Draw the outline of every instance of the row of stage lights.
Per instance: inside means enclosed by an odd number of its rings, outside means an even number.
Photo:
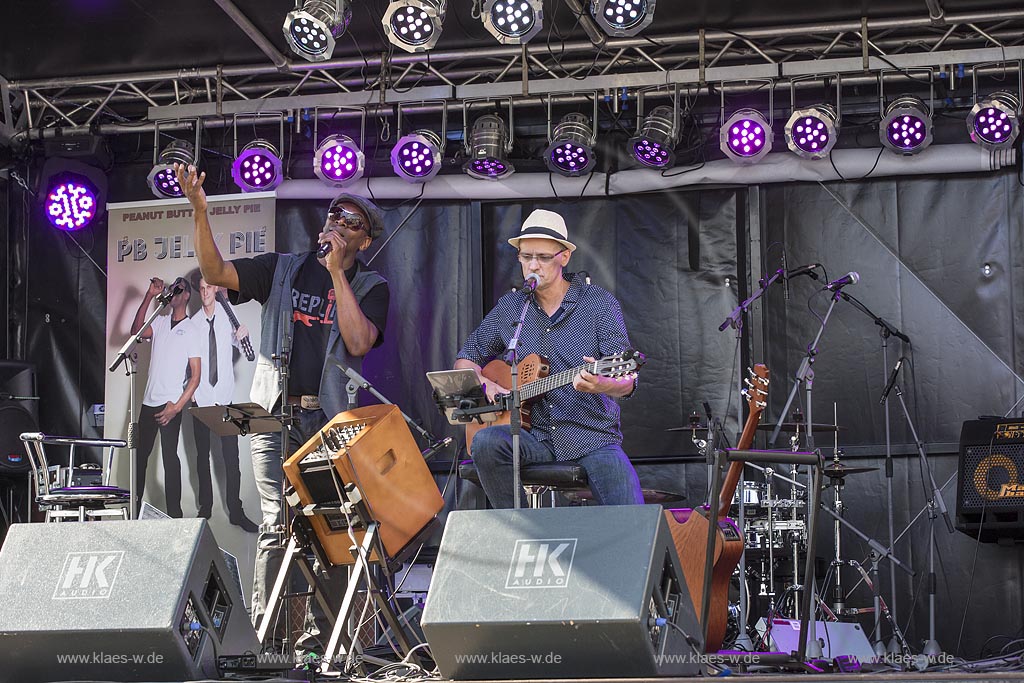
[[[510,156],[513,140],[505,118],[495,113],[478,117],[464,137],[467,161],[461,166],[464,173],[476,179],[501,180],[516,172]],[[591,173],[596,163],[596,136],[590,115],[570,112],[550,129],[543,159],[549,171],[569,178]],[[920,98],[904,95],[894,100],[886,107],[878,129],[882,145],[900,155],[914,155],[932,143],[932,121],[930,107]],[[1010,92],[997,92],[976,103],[967,116],[967,129],[972,142],[993,151],[1011,147],[1020,132],[1020,99]],[[834,106],[821,104],[794,110],[783,128],[788,150],[803,158],[813,160],[826,158],[838,141],[840,118]],[[633,157],[642,167],[663,170],[675,164],[675,148],[679,139],[678,110],[661,104],[644,117],[628,144]],[[755,164],[771,151],[774,133],[770,119],[756,109],[738,109],[725,120],[719,131],[720,150],[729,158],[739,164]],[[422,128],[400,136],[389,156],[396,176],[413,183],[427,182],[441,171],[445,133]],[[345,134],[333,134],[319,142],[313,156],[314,175],[331,186],[342,187],[358,181],[366,172],[366,159],[360,143]],[[273,190],[284,180],[283,165],[276,145],[261,137],[244,146],[233,161],[232,178],[244,192]],[[172,163],[196,163],[195,146],[186,140],[174,140],[161,152],[147,179],[156,197],[169,198],[182,196],[172,170]]]
[[[305,0],[286,16],[282,31],[292,52],[309,61],[326,61],[332,57],[336,40],[347,31],[352,20],[352,0]],[[411,53],[428,51],[435,46],[442,32],[448,0],[392,0],[382,17],[383,29],[389,41],[397,47]],[[487,31],[503,44],[526,44],[543,29],[543,0],[485,0],[481,8],[480,20]],[[610,36],[622,37],[635,35],[652,23],[657,0],[588,0],[589,11],[595,22]]]

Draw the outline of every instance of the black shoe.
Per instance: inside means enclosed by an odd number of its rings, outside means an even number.
[[[244,512],[231,512],[229,515],[229,520],[231,524],[239,527],[244,531],[251,533],[258,532],[259,526],[245,515]]]
[[[212,512],[210,508],[203,507],[198,510],[196,517],[200,518],[210,519]]]

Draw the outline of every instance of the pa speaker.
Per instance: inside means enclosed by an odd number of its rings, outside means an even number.
[[[205,519],[177,519],[157,521],[68,522],[12,525],[0,553],[0,651],[4,651],[3,680],[61,681],[70,680],[166,681],[216,678],[216,656],[258,652],[257,637]]]
[[[964,422],[961,430],[958,478],[956,528],[966,534],[990,542],[1024,539],[1024,420],[1002,419],[981,419]]]
[[[8,400],[11,396],[30,397],[37,397],[34,366],[24,362],[5,360],[0,360],[0,477],[17,477],[31,471],[24,444],[20,440],[20,434],[24,432],[38,431],[38,400]]]
[[[651,505],[452,512],[448,517],[421,623],[435,661],[444,678],[460,679],[596,678],[694,674],[700,670],[701,634],[662,509]]]

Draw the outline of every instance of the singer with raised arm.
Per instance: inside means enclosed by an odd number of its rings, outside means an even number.
[[[461,347],[454,368],[476,370],[490,400],[509,390],[483,376],[483,366],[491,360],[504,357],[527,298],[532,298],[519,339],[518,358],[537,353],[547,359],[552,376],[627,350],[630,345],[619,302],[607,290],[564,271],[576,246],[570,241],[563,216],[540,208],[526,218],[518,235],[507,241],[517,249],[525,286],[502,297]],[[631,396],[636,386],[636,375],[603,376],[581,369],[568,385],[552,389],[531,404],[530,430],[520,433],[521,464],[575,461],[585,469],[594,498],[601,504],[642,504],[643,498],[637,474],[621,446],[620,409],[617,400]],[[513,508],[516,494],[525,507],[525,492],[513,490],[512,439],[510,425],[494,425],[476,432],[470,451],[486,495],[494,508]]]
[[[195,248],[203,278],[210,284],[227,288],[231,304],[255,300],[261,302],[261,343],[250,398],[271,412],[279,411],[283,400],[294,407],[294,420],[289,433],[288,454],[313,437],[330,418],[345,410],[347,377],[334,361],[359,371],[365,354],[382,343],[391,298],[386,280],[357,259],[383,232],[383,219],[374,203],[354,195],[340,194],[330,203],[318,238],[319,250],[296,254],[272,253],[225,262],[213,238],[203,184],[205,177],[194,166],[174,165],[177,178],[194,211]],[[280,433],[254,435],[251,439],[252,464],[263,511],[255,563],[252,619],[256,624],[261,619],[284,552],[273,529],[280,519],[282,472]],[[281,396],[280,373],[272,358],[282,350],[282,320],[290,321],[289,396]],[[299,644],[299,654],[316,648],[318,634],[331,632],[317,610],[315,627],[311,624]]]
[[[147,381],[140,413],[135,490],[139,501],[143,500],[149,459],[159,430],[164,473],[165,511],[169,516],[179,518],[183,516],[181,504],[181,469],[178,448],[182,411],[191,400],[199,384],[201,369],[201,357],[198,340],[186,314],[192,290],[187,280],[179,276],[165,293],[163,280],[155,277],[150,280],[149,286],[137,311],[131,329],[132,334],[138,334],[152,343]],[[149,307],[155,298],[161,306],[169,301],[171,314],[157,316],[147,328],[143,329]]]

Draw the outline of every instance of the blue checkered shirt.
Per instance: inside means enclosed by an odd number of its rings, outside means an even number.
[[[584,355],[598,359],[627,350],[630,344],[619,302],[611,293],[596,285],[586,283],[579,273],[573,277],[559,309],[550,318],[534,301],[529,307],[520,338],[517,354],[520,361],[533,352],[549,359],[550,375],[582,365]],[[608,444],[621,443],[620,410],[617,400],[607,395],[579,392],[570,384],[535,399],[532,405],[531,434],[541,440],[550,440],[557,461],[575,460]],[[519,319],[526,295],[519,291],[504,295],[465,342],[457,356],[482,366],[505,353]]]

